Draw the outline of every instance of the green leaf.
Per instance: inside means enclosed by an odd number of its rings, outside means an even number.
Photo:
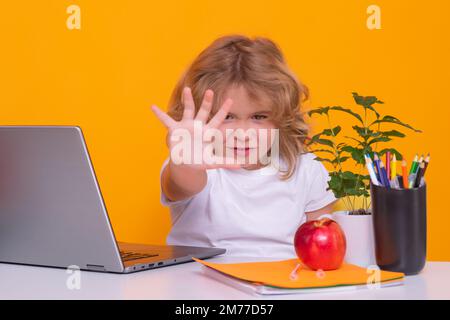
[[[377,99],[377,97],[373,96],[361,96],[357,93],[356,92],[352,92],[353,97],[356,104],[363,106],[365,108],[370,110],[376,114],[377,120],[380,116],[380,115],[375,109],[372,105],[376,103],[381,104],[385,103]]]
[[[310,143],[308,144],[312,144],[316,142],[317,142],[318,138],[319,140],[320,138],[323,133],[323,131],[319,133],[318,133],[311,137]]]
[[[358,143],[358,145],[363,145],[364,143],[364,141],[360,141],[355,138],[348,136],[346,136],[344,137],[354,141]]]
[[[357,178],[356,174],[352,173],[354,172],[348,171],[343,171],[341,175],[342,179],[347,180],[352,180]]]
[[[324,135],[331,136],[337,136],[340,131],[341,131],[341,127],[339,126],[334,127],[336,128],[330,129],[325,129],[323,132]]]
[[[316,143],[323,145],[325,145],[333,148],[333,146],[334,146],[332,141],[328,139],[318,138],[320,139],[316,139],[315,142]]]
[[[332,163],[332,161],[330,159],[318,157],[316,157],[313,159],[321,162],[327,162]]]
[[[383,156],[387,151],[391,152],[391,154],[395,154],[396,158],[396,160],[403,160],[401,153],[399,153],[396,149],[392,148],[385,148],[378,152],[378,153],[379,156]]]
[[[329,184],[329,187],[333,190],[339,190],[342,186],[342,179],[339,177],[335,175],[330,175],[331,177],[328,184]]]
[[[351,157],[343,156],[345,157],[340,157],[333,160],[332,162],[333,164],[337,164],[342,163],[349,159]]]
[[[347,145],[347,146],[342,147],[341,150],[349,153],[353,152],[356,148],[352,146]]]
[[[349,114],[353,116],[358,119],[362,124],[363,122],[362,117],[360,115],[349,109],[341,107],[342,106],[334,106],[330,108],[330,110],[334,110],[344,112]]]
[[[365,105],[364,98],[364,97],[359,95],[358,93],[354,92],[352,92],[353,97],[356,104],[361,105]]]
[[[373,154],[372,146],[368,145],[367,145],[365,149],[366,149],[365,152],[367,154]]]
[[[354,179],[343,179],[343,188],[345,193],[349,193],[348,192],[347,190],[351,189],[355,189],[356,178]]]
[[[365,164],[365,161],[364,154],[372,151],[373,150],[369,147],[365,148],[358,148],[350,146],[346,146],[342,148],[342,151],[348,152],[351,156],[354,161],[358,164]]]
[[[336,198],[342,198],[348,195],[344,192],[344,181],[342,178],[342,173],[343,172],[340,171],[336,172],[330,172],[329,177],[330,175],[330,178],[328,182],[328,186],[327,190],[332,190]]]
[[[320,114],[318,115],[328,114],[328,113],[330,109],[330,107],[322,107],[314,109],[313,109],[307,112],[307,113],[310,117],[314,114]]]
[[[374,138],[369,141],[368,140],[368,145],[370,145],[374,143],[383,142],[387,142],[392,140],[391,138],[382,136],[383,137],[380,137]]]
[[[404,135],[403,133],[396,130],[392,130],[388,131],[382,131],[378,132],[383,136],[390,137],[392,136],[397,137],[403,137],[401,138],[405,137],[405,133]]]
[[[317,150],[313,150],[309,151],[312,153],[319,152],[326,152],[334,155],[334,152],[332,150],[326,149],[315,149]]]
[[[364,155],[365,151],[366,150],[362,149],[355,148],[351,153],[352,158],[358,163],[356,164],[365,164],[365,160]]]
[[[384,116],[382,119],[378,119],[371,123],[369,126],[380,123],[391,123],[406,127],[416,132],[422,132],[421,130],[415,129],[411,126],[408,124],[402,122],[397,118],[392,116],[386,115],[388,116]]]
[[[376,116],[377,119],[379,119],[380,115],[373,107],[369,105],[370,106],[366,106],[366,108],[374,112]]]
[[[376,137],[380,135],[380,133],[379,132],[375,132],[367,127],[365,127],[355,126],[357,125],[351,127],[358,133],[359,136],[366,140],[370,138],[371,137]]]
[[[379,100],[378,99],[377,97],[373,96],[362,96],[360,95],[356,92],[352,92],[353,97],[356,104],[363,106],[370,106],[376,103],[379,104],[384,104],[384,102]]]

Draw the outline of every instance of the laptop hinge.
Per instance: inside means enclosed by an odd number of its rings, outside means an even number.
[[[102,265],[87,264],[87,269],[95,271],[101,271],[106,272],[106,268]]]

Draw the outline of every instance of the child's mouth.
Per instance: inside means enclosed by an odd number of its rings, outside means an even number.
[[[234,147],[229,149],[233,150],[233,151],[235,155],[244,156],[248,156],[250,154],[250,150],[254,149],[255,148],[243,147]]]

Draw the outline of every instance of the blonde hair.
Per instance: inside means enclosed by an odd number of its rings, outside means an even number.
[[[301,109],[302,104],[309,96],[308,88],[300,82],[288,67],[281,51],[277,45],[268,38],[260,37],[251,38],[241,35],[229,35],[218,38],[209,46],[201,52],[183,74],[173,91],[169,104],[168,114],[176,120],[180,120],[183,114],[182,91],[186,85],[191,89],[197,112],[201,104],[204,93],[207,89],[212,89],[215,93],[210,118],[214,115],[222,104],[226,90],[232,86],[243,85],[250,97],[258,102],[263,95],[271,101],[271,119],[279,131],[279,147],[280,157],[287,163],[287,170],[281,172],[281,179],[289,179],[295,171],[299,155],[307,150],[305,143],[309,130],[304,120],[304,115]]]

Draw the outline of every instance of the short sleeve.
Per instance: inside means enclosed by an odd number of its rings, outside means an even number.
[[[311,159],[312,163],[310,173],[312,178],[305,207],[305,212],[309,212],[314,211],[320,209],[337,200],[332,191],[330,190],[327,191],[328,186],[328,182],[330,178],[327,170],[321,162],[317,160]]]
[[[185,206],[194,196],[182,200],[174,201],[173,201],[167,198],[167,197],[164,193],[162,187],[162,175],[164,168],[168,165],[169,159],[168,157],[164,162],[160,171],[160,201],[163,206],[171,207]]]

